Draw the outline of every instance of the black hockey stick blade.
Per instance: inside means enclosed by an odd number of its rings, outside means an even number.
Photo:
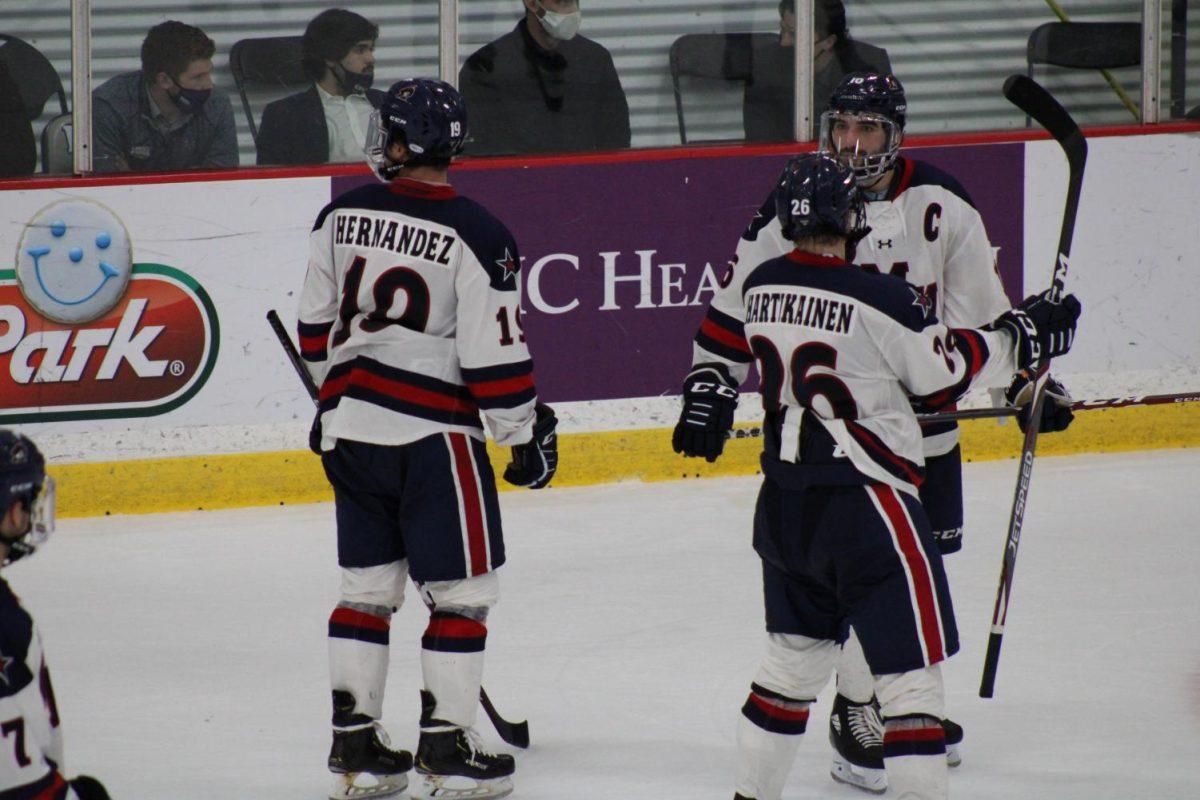
[[[267,312],[266,317],[281,346],[284,350],[287,357],[304,386],[311,399],[316,402],[318,395],[318,390],[307,368],[304,364],[298,351],[282,323],[280,318],[275,310],[271,309]]]
[[[1052,95],[1034,80],[1023,74],[1014,74],[1005,81],[1003,91],[1005,97],[1048,131],[1063,147],[1073,171],[1080,170],[1087,153],[1086,140],[1077,124],[1070,115]]]
[[[528,721],[522,721],[514,723],[506,720],[499,714],[483,687],[480,687],[480,700],[487,715],[501,739],[510,745],[524,749],[529,747],[530,743]]]

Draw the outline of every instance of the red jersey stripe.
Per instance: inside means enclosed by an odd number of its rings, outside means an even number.
[[[534,380],[531,374],[511,378],[477,382],[467,381],[467,385],[474,396],[481,398],[489,398],[523,391],[534,387]]]
[[[726,346],[748,355],[752,352],[745,338],[722,327],[707,317],[702,323],[700,329],[701,333]]]

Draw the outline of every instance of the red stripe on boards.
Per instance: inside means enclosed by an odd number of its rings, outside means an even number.
[[[705,335],[731,348],[747,354],[752,354],[751,350],[744,338],[720,326],[707,317],[702,323],[700,330]]]
[[[750,698],[753,703],[765,713],[770,716],[777,719],[794,722],[805,721],[809,718],[809,709],[796,710],[792,710],[781,707],[772,703],[768,700],[756,694],[751,693]]]
[[[385,632],[390,631],[390,620],[367,613],[344,607],[339,606],[334,609],[330,617],[330,623]]]
[[[896,489],[880,484],[873,484],[868,488],[875,494],[889,521],[912,579],[914,593],[916,598],[918,621],[925,639],[927,662],[932,665],[945,659],[940,622],[938,615],[933,580],[925,561],[917,535],[910,525]]]
[[[482,502],[478,484],[473,471],[469,446],[466,435],[459,433],[448,433],[453,455],[454,466],[462,497],[468,545],[467,559],[471,577],[488,572],[488,567]]]

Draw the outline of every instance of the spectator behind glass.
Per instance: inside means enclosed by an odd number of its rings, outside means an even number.
[[[370,88],[374,79],[375,45],[379,31],[378,26],[356,13],[342,9],[329,9],[312,18],[305,31],[302,42],[302,61],[305,72],[315,83],[309,89],[270,103],[264,110],[257,143],[257,164],[313,164],[362,160],[370,116],[385,94]]]
[[[794,56],[796,25],[795,0],[780,0],[780,36],[778,42],[754,49],[751,73],[744,93],[743,114],[746,141],[790,141],[794,139]],[[830,96],[844,75],[854,72],[871,71],[887,74],[892,71],[885,49],[851,39],[847,28],[845,8],[840,0],[816,0],[814,22],[814,82],[812,120],[814,137],[818,131],[820,112],[826,108]]]
[[[26,108],[18,87],[11,77],[6,62],[0,60],[0,178],[33,174],[36,166],[36,149],[33,131]]]
[[[469,109],[471,138],[466,151],[472,155],[609,150],[629,147],[630,135],[628,104],[609,52],[602,45],[577,34],[582,19],[578,0],[523,0],[526,14],[513,31],[479,49],[466,60],[459,74],[460,88]]]
[[[237,167],[238,157],[234,118],[228,97],[213,90],[213,59],[215,44],[201,29],[175,21],[164,22],[149,29],[141,49],[141,71],[116,75],[93,91],[94,165],[95,172],[144,171],[169,171],[202,168]]]

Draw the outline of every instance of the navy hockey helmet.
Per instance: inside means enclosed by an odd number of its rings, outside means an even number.
[[[398,140],[404,143],[411,155],[408,163],[430,159],[449,159],[462,152],[467,135],[467,115],[465,102],[460,93],[450,84],[434,79],[417,78],[398,81],[390,87],[373,117],[366,147],[367,158],[382,178],[390,181],[405,164],[393,164],[385,157],[388,145]]]
[[[906,101],[903,87],[895,75],[873,72],[861,72],[845,76],[832,93],[828,108],[822,115],[819,140],[822,151],[836,155],[850,163],[861,186],[872,183],[889,170],[895,162],[903,136],[907,113]],[[856,137],[852,144],[845,138],[851,120],[860,123],[865,121],[879,124],[886,134],[882,148],[873,152],[861,152],[861,141]]]
[[[829,154],[821,153],[810,153],[792,159],[784,169],[775,192],[776,215],[780,222],[783,236],[792,241],[805,237],[818,236],[844,237],[850,245],[854,245],[868,233],[863,199],[851,168]],[[851,258],[853,253],[847,252],[847,259]]]
[[[20,504],[30,516],[30,528],[16,537],[4,537],[10,549],[3,563],[8,564],[34,552],[46,539],[54,528],[54,511],[55,489],[53,479],[46,474],[44,458],[32,441],[25,436],[6,429],[0,429],[0,517],[6,516],[14,504]]]

